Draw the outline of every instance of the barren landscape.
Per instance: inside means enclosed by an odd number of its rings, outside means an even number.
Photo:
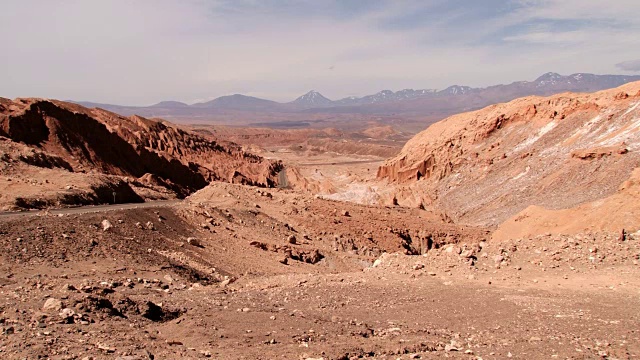
[[[547,97],[527,97],[450,117],[417,134],[374,122],[361,129],[269,129],[203,125],[178,126],[162,120],[128,116],[54,100],[24,99],[0,100],[0,233],[3,260],[0,269],[0,357],[10,359],[415,359],[446,358],[475,359],[631,359],[640,357],[640,122],[640,82],[591,94],[564,93]]]

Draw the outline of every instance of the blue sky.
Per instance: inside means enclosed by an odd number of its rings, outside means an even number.
[[[177,100],[191,103],[234,93],[241,93],[286,102],[313,88],[332,99],[373,93],[383,89],[424,88],[440,89],[453,84],[479,86],[533,79],[548,71],[570,74],[578,72],[640,74],[640,0],[599,1],[589,0],[455,0],[392,1],[372,0],[315,1],[237,0],[230,1],[180,0],[95,1],[73,0],[4,0],[0,17],[0,31],[3,35],[0,80],[0,96],[13,98],[31,96],[137,105],[147,105],[163,100]]]

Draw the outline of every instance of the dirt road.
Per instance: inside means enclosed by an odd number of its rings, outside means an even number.
[[[375,159],[377,160],[356,160],[352,161],[334,162],[327,162],[307,163],[303,163],[296,165],[299,166],[324,166],[331,165],[335,166],[346,165],[365,164],[370,163],[382,163],[385,161],[380,159]]]
[[[153,201],[141,203],[110,204],[108,205],[93,205],[69,208],[18,212],[0,212],[0,218],[21,217],[42,215],[42,214],[47,213],[51,215],[70,214],[78,214],[102,212],[118,210],[139,209],[161,207],[171,206],[179,204],[182,200],[162,200],[158,201]]]

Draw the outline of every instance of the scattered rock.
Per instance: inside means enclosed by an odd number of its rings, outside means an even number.
[[[116,349],[106,345],[102,344],[97,344],[97,348],[100,350],[104,351],[108,353],[113,353],[117,350]]]
[[[203,247],[203,246],[199,240],[193,237],[189,237],[188,239],[187,237],[187,243],[190,245],[197,247]]]
[[[60,317],[64,320],[72,323],[75,313],[72,309],[68,308],[64,308],[59,314]]]
[[[45,301],[45,302],[43,306],[43,310],[46,311],[59,311],[62,309],[63,305],[61,300],[54,298],[50,298]]]
[[[109,231],[113,226],[109,220],[106,219],[101,222],[101,224],[104,232],[105,231]]]
[[[219,283],[219,284],[221,287],[225,287],[229,285],[229,284],[233,282],[234,281],[230,278],[228,278],[224,280]]]

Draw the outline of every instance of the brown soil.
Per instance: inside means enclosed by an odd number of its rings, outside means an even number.
[[[49,216],[7,217],[0,219],[4,262],[0,270],[0,350],[6,359],[26,358],[81,359],[87,357],[133,359],[217,358],[222,359],[321,359],[510,358],[628,358],[640,353],[638,305],[640,233],[619,241],[615,234],[597,233],[576,237],[554,236],[486,243],[484,230],[443,223],[425,210],[370,207],[329,201],[288,191],[215,184],[202,190],[177,207]]]

